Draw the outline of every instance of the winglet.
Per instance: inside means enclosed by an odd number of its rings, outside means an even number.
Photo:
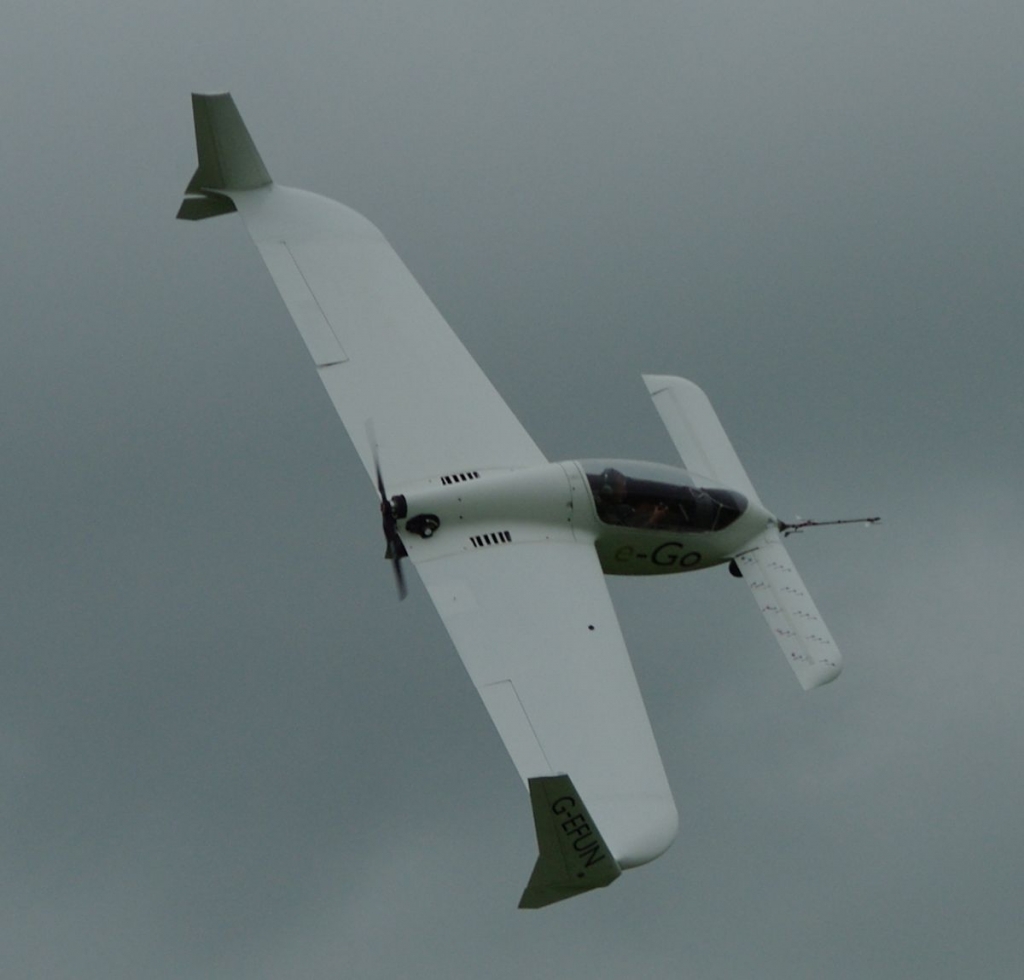
[[[609,850],[568,775],[532,778],[528,781],[537,837],[539,856],[528,884],[519,903],[519,908],[540,908],[571,897],[588,890],[608,885],[621,875],[621,868]]]
[[[198,220],[234,211],[235,207],[230,198],[216,191],[249,190],[268,185],[272,180],[229,93],[213,94],[194,94],[192,98],[195,134],[199,165],[185,192],[187,196],[180,207],[177,217],[186,220]]]

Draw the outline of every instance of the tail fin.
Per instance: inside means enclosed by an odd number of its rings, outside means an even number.
[[[217,191],[249,190],[268,185],[272,180],[229,93],[215,94],[192,94],[192,101],[199,166],[185,190],[186,196],[176,217],[187,220],[198,220],[234,211],[235,207],[230,198]]]
[[[706,394],[693,382],[682,378],[656,375],[643,375],[643,379],[658,411],[687,469],[702,476],[709,477],[732,489],[740,491],[755,503],[760,503],[758,496]]]
[[[828,683],[839,675],[842,663],[839,651],[779,537],[778,522],[774,523],[744,546],[745,550],[735,557],[736,567],[751,588],[761,610],[802,686],[809,689]],[[705,393],[693,382],[677,377],[644,375],[644,380],[671,437],[687,467],[744,494],[756,505],[761,502]]]

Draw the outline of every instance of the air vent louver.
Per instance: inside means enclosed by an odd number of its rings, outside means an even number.
[[[487,534],[471,536],[470,540],[476,548],[502,544],[507,543],[511,543],[512,539],[509,531],[502,531]]]
[[[442,476],[441,479],[442,484],[447,485],[464,482],[479,478],[479,473],[475,471],[460,473]]]

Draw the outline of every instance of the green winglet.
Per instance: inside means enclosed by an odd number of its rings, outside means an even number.
[[[187,196],[177,216],[186,220],[197,220],[235,211],[234,206],[228,198],[210,193],[217,190],[251,190],[271,184],[272,180],[229,93],[216,94],[193,94],[192,99],[198,166],[185,192]]]
[[[535,824],[539,855],[531,877],[519,903],[519,908],[540,908],[595,888],[605,887],[621,875],[621,868],[607,846],[568,775],[529,778],[529,788]]]
[[[196,221],[236,211],[234,203],[228,198],[210,194],[202,197],[187,197],[183,200],[176,217],[179,219]]]

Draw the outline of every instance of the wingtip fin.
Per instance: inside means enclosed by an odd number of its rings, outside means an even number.
[[[195,221],[230,213],[237,210],[234,204],[229,198],[210,193],[202,196],[189,196],[183,200],[176,215],[177,219]]]
[[[535,824],[539,855],[532,874],[519,902],[519,908],[536,909],[573,897],[585,891],[609,885],[621,875],[621,867],[609,849],[576,790],[569,776],[562,775],[529,778],[528,782]]]
[[[198,166],[185,191],[186,198],[176,216],[185,220],[197,220],[235,211],[234,205],[216,191],[251,190],[271,184],[272,180],[230,93],[201,94],[193,93],[192,102]]]

